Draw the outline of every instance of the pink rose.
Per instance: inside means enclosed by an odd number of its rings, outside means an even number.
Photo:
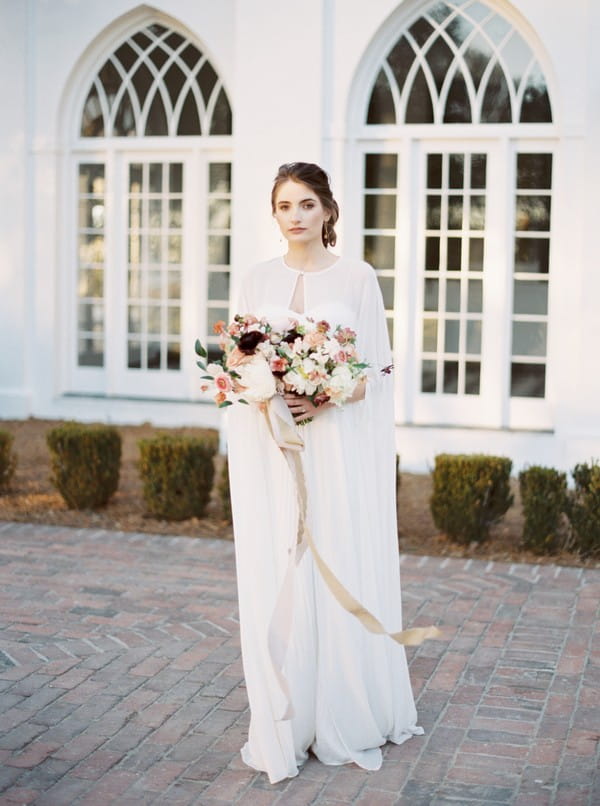
[[[285,358],[275,355],[269,362],[269,367],[273,373],[281,373],[285,372],[288,367],[288,364]]]
[[[224,373],[215,377],[215,385],[217,389],[221,392],[227,392],[231,391],[232,387],[230,376]]]
[[[316,348],[320,346],[325,342],[326,338],[324,332],[318,330],[308,333],[304,338],[305,342],[309,348]]]
[[[335,361],[338,363],[345,363],[347,360],[347,355],[345,351],[341,350],[334,357]]]

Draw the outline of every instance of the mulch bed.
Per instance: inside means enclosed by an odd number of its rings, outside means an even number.
[[[159,429],[148,424],[137,426],[118,426],[122,436],[122,461],[119,489],[106,507],[97,511],[70,510],[50,482],[49,454],[46,445],[46,432],[59,422],[37,419],[0,421],[0,428],[9,431],[15,437],[14,448],[18,458],[17,469],[9,491],[0,496],[0,519],[58,525],[197,537],[214,537],[231,540],[233,536],[231,526],[222,516],[219,501],[213,496],[205,517],[173,522],[156,519],[146,514],[137,467],[139,439],[151,437],[158,432],[198,435],[206,432],[199,428]],[[554,562],[565,565],[594,566],[599,564],[594,561],[581,561],[576,555],[566,552],[550,557],[540,557],[521,549],[520,542],[523,522],[516,481],[513,480],[515,503],[500,522],[494,526],[488,542],[466,546],[455,544],[437,531],[430,514],[431,477],[427,474],[402,473],[398,499],[400,548],[403,553],[474,558],[518,562],[543,563]]]

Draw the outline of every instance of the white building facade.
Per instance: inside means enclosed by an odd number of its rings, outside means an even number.
[[[511,457],[517,468],[537,462],[565,469],[600,455],[599,271],[596,241],[597,191],[600,175],[600,5],[582,0],[550,5],[543,0],[307,0],[300,6],[279,0],[171,0],[151,5],[118,0],[0,0],[3,42],[0,215],[0,418],[44,417],[136,423],[219,425],[222,415],[201,394],[193,347],[196,336],[211,343],[213,322],[230,317],[239,281],[247,267],[284,250],[268,208],[271,182],[280,162],[315,161],[327,169],[343,213],[338,227],[340,252],[370,261],[380,280],[395,357],[397,444],[404,469],[426,470],[440,451],[497,453]]]

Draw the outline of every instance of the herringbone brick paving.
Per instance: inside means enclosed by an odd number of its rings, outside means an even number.
[[[424,734],[399,747],[387,745],[382,770],[370,774],[353,766],[326,767],[311,758],[295,779],[274,785],[242,764],[238,752],[248,729],[248,712],[240,658],[233,547],[229,542],[6,523],[0,525],[0,803],[44,806],[134,804],[290,806],[354,804],[360,806],[471,804],[513,804],[517,806],[600,804],[598,754],[600,727],[600,570],[405,556],[402,563],[405,626],[436,622],[443,626],[443,638],[407,651]]]

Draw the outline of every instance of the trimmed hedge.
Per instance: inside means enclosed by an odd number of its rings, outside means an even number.
[[[539,554],[553,554],[559,546],[561,536],[560,532],[563,513],[568,512],[567,475],[552,468],[533,466],[526,469],[519,474],[519,483],[524,515],[523,546]]]
[[[214,479],[214,459],[218,446],[218,437],[208,438],[162,434],[153,438],[140,440],[138,444],[140,453],[139,470],[143,485],[143,495],[147,510],[150,515],[166,520],[182,520],[192,517],[202,517],[209,499]]]
[[[69,422],[51,429],[45,436],[50,453],[52,474],[50,480],[60,493],[70,509],[95,509],[105,506],[118,487],[120,471],[121,449],[121,436],[115,427],[103,425],[86,425],[73,422]]]
[[[595,556],[600,556],[600,465],[595,461],[589,464],[585,463],[579,464],[571,471],[575,484],[575,488],[571,496],[570,509],[570,517],[574,532],[573,537],[573,548],[579,552],[582,557]]]
[[[221,471],[216,486],[216,490],[219,500],[223,519],[229,523],[232,523],[232,509],[230,491],[229,470],[227,457],[225,457]]]
[[[435,457],[435,466],[433,472],[433,493],[430,500],[431,512],[436,526],[449,537],[464,544],[474,541],[481,542],[488,538],[490,526],[500,519],[513,503],[513,497],[510,491],[510,475],[513,463],[509,458],[476,454],[470,455],[441,454]]]
[[[12,450],[14,438],[10,433],[4,430],[0,430],[0,493],[8,489],[16,467],[16,455]]]

